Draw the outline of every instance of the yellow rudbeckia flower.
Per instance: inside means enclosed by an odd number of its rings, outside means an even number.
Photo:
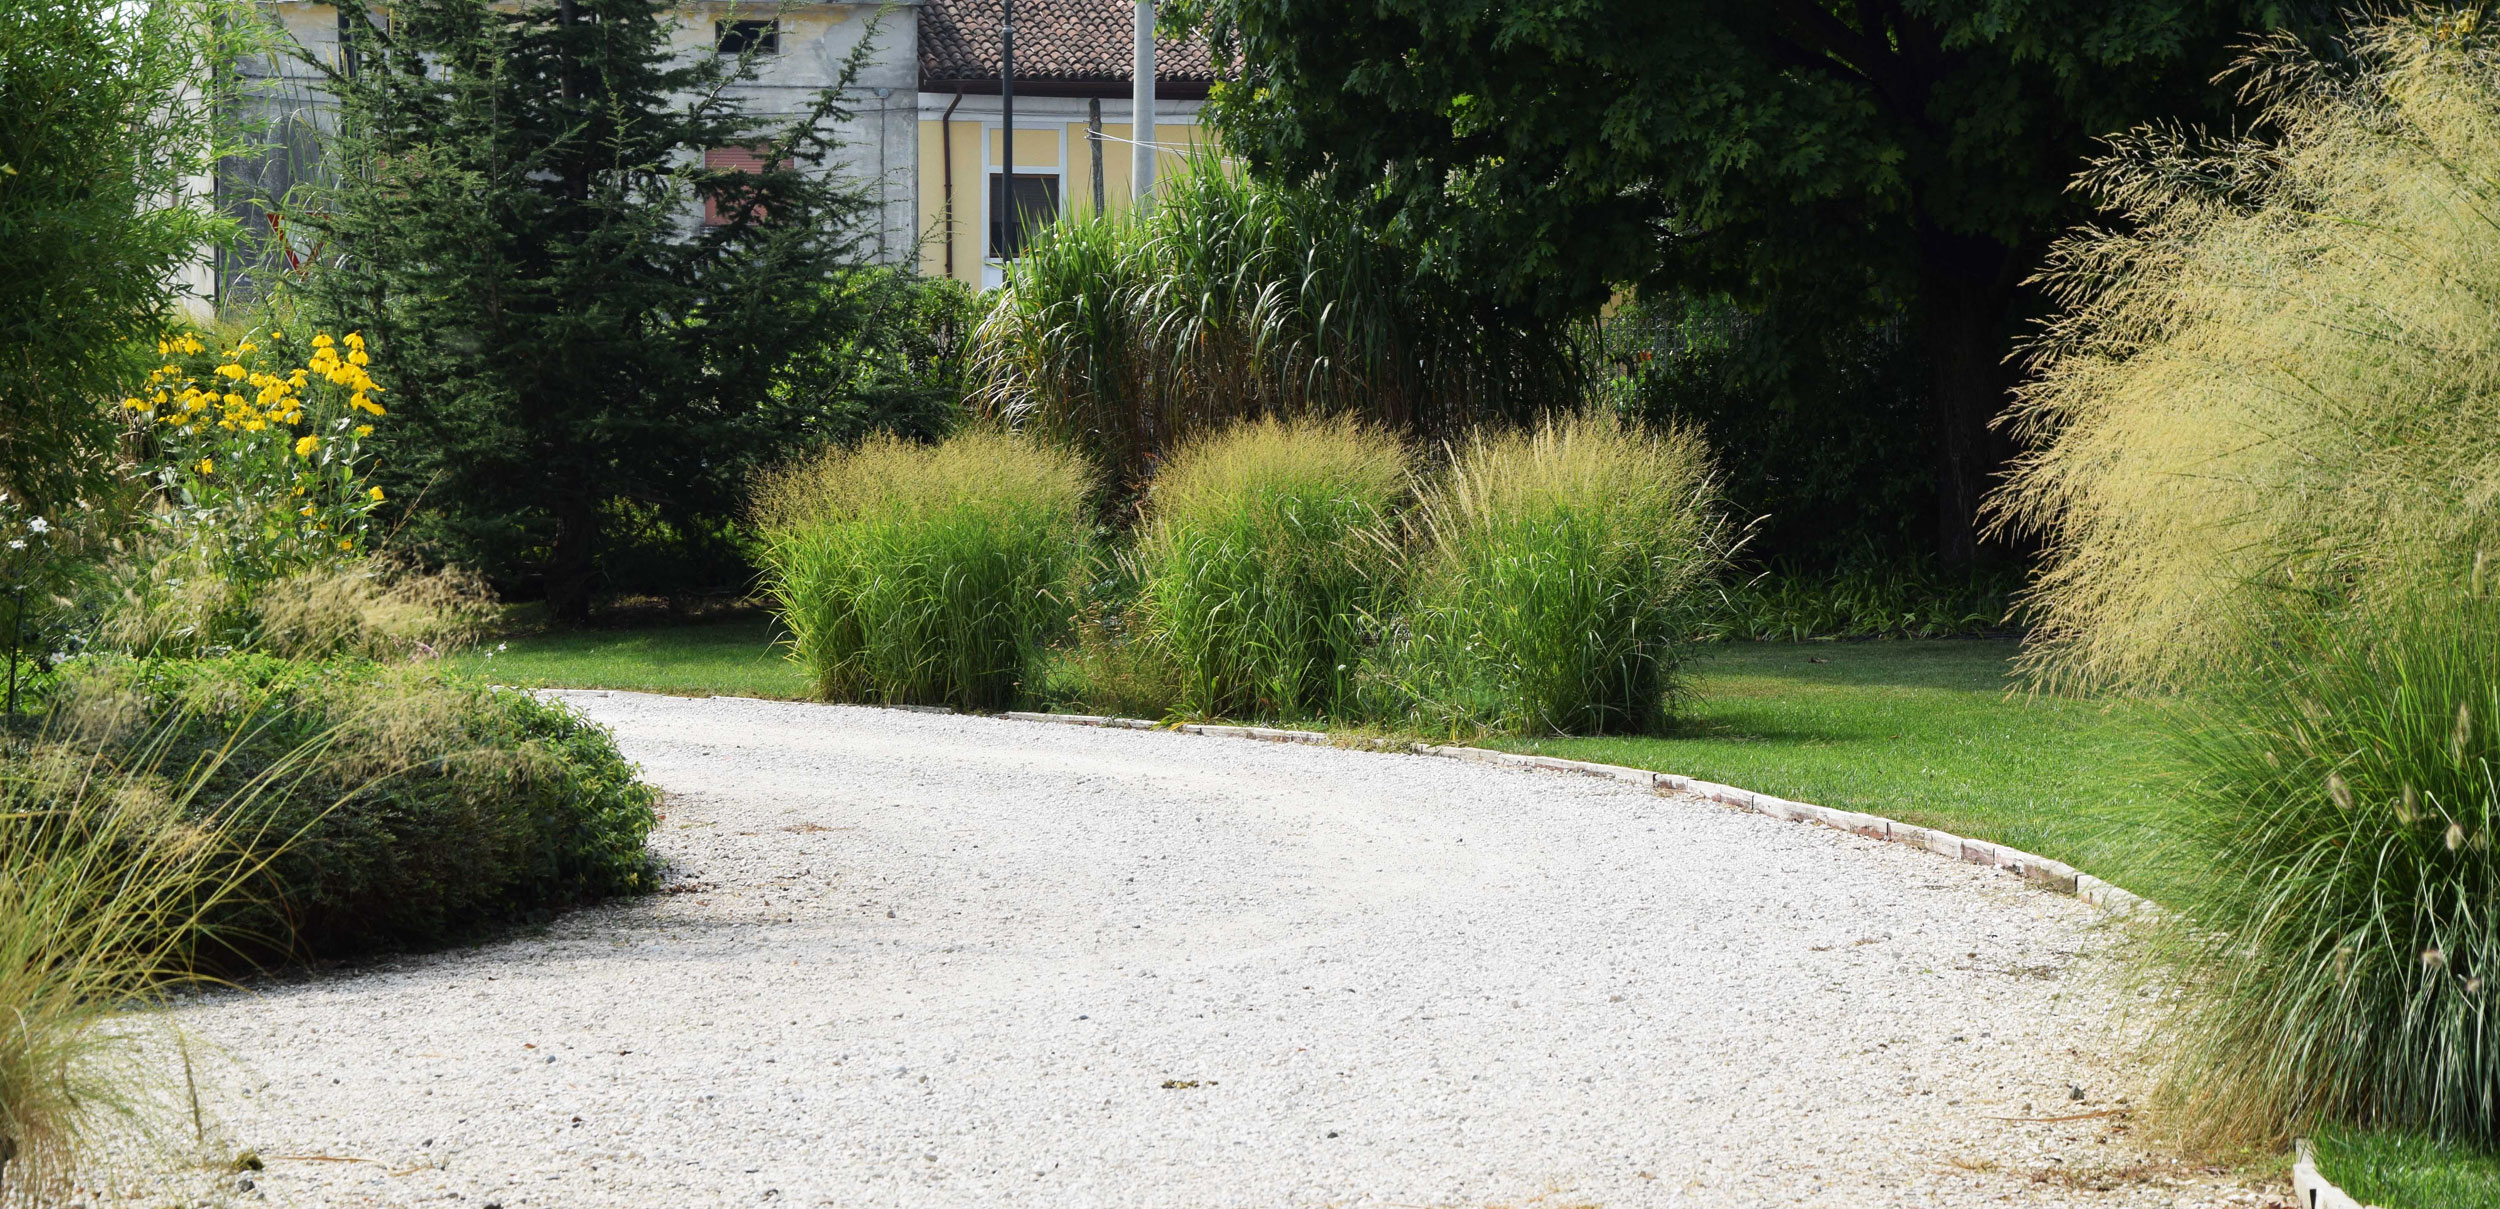
[[[315,435],[307,435],[302,437],[295,443],[294,451],[297,457],[308,458],[320,446],[320,438]]]

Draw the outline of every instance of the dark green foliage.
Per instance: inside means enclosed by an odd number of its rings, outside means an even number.
[[[655,797],[605,733],[557,705],[422,666],[299,662],[246,655],[206,660],[91,660],[64,677],[56,695],[62,727],[147,753],[161,775],[189,788],[177,800],[202,811],[233,800],[249,805],[224,825],[272,863],[218,926],[244,958],[339,958],[384,948],[437,945],[474,936],[541,912],[650,888],[655,874],[642,841],[655,824]]]
[[[1226,149],[1280,180],[1315,176],[1453,280],[1481,283],[1548,313],[1589,314],[1624,286],[1729,291],[1750,302],[1810,300],[1815,311],[1863,317],[1905,310],[1925,369],[1922,459],[1931,478],[1937,551],[1955,562],[1971,557],[1978,503],[2007,448],[1988,428],[2011,382],[2004,363],[2027,304],[2020,290],[2053,234],[2083,213],[2066,186],[2104,137],[2148,121],[2229,119],[2234,98],[2214,77],[2254,32],[2331,10],[2331,5],[2254,0],[1381,0],[1347,7],[1282,0],[1198,0],[1181,7],[1238,50],[1244,77],[1217,95]]]
[[[148,372],[141,344],[171,317],[175,274],[221,227],[184,187],[221,152],[215,103],[227,95],[228,78],[201,66],[223,62],[241,20],[216,0],[14,0],[0,7],[0,491],[46,515],[100,488],[113,449],[115,402]]]
[[[2020,567],[1989,563],[1962,569],[1941,569],[1921,560],[1867,557],[1846,561],[1836,568],[1811,568],[1788,564],[1737,572],[1723,589],[1711,624],[1720,638],[1733,641],[1802,641],[1819,639],[1930,638],[1995,636],[2022,630],[2025,619],[2016,599],[2025,582]]]
[[[1921,436],[1922,408],[1916,351],[1900,318],[1872,321],[1860,316],[1802,316],[1794,307],[1745,308],[1723,298],[1666,296],[1627,303],[1601,321],[1605,398],[1648,423],[1696,428],[1714,448],[1742,454],[1726,459],[1724,488],[1731,514],[1753,521],[1747,549],[1754,558],[1825,570],[1849,562],[1904,560],[1926,556],[1933,527],[1934,491]]]
[[[805,445],[851,444],[870,431],[884,431],[926,441],[946,435],[958,420],[969,385],[974,333],[986,309],[986,300],[952,278],[921,278],[903,270],[869,269],[845,275],[825,288],[826,324],[783,368],[776,396],[797,415]]]
[[[507,588],[542,589],[559,621],[582,622],[616,537],[705,544],[739,510],[747,477],[812,434],[822,395],[790,390],[792,356],[861,321],[857,301],[837,284],[861,262],[871,201],[856,185],[826,175],[864,41],[836,83],[778,126],[748,114],[727,87],[753,77],[753,57],[679,56],[668,44],[676,12],[661,0],[559,0],[500,10],[480,0],[420,0],[394,8],[387,32],[356,16],[362,68],[351,75],[316,60],[339,104],[341,132],[330,151],[333,182],[289,203],[329,253],[310,287],[323,323],[364,331],[388,377],[395,417],[379,450],[385,487],[413,510],[410,536],[434,553],[483,570]],[[702,153],[728,147],[762,147],[763,170],[710,170]],[[706,203],[730,221],[697,225]]]

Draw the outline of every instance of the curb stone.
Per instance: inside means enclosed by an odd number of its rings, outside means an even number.
[[[2296,1141],[2296,1162],[2293,1169],[2293,1185],[2296,1209],[2365,1209],[2358,1202],[2324,1177],[2316,1167],[2311,1146],[2306,1138]]]
[[[2075,897],[2117,916],[2151,907],[2150,901],[2060,862],[1992,842],[1970,839],[1877,816],[1803,803],[1675,774],[1598,763],[1461,746],[1414,743],[1402,746],[1410,753],[1506,767],[1592,776],[1644,787],[1659,795],[1688,795],[1787,821],[1812,823],[1878,840],[1924,848],[1941,856],[2010,872],[2046,889]],[[1167,729],[1180,733],[1313,745],[1332,743],[1327,732],[1210,724],[1163,724],[1147,719],[1033,712],[1008,712],[998,715],[1007,720],[1139,730]],[[2336,1191],[2341,1200],[2320,1199],[2299,1209],[2360,1209]],[[1400,744],[1374,744],[1377,750],[1400,750]]]

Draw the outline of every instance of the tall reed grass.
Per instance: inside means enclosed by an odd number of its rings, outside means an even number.
[[[1309,190],[1252,182],[1203,157],[1168,179],[1152,212],[1073,213],[1029,243],[977,337],[974,404],[991,415],[1084,449],[1116,489],[1140,487],[1156,460],[1196,437],[1246,418],[1345,412],[1399,433],[1444,437],[1480,420],[1521,419],[1577,404],[1585,386],[1584,330],[1489,301],[1427,272],[1343,205]]]
[[[872,435],[855,449],[837,449],[769,476],[758,487],[756,508],[766,585],[792,635],[793,652],[825,699],[995,709],[1011,704],[1042,647],[1067,618],[1055,592],[1088,538],[1081,515],[1089,479],[1080,457],[1042,442],[975,428],[935,445],[914,444],[886,434]]]
[[[2180,690],[2179,790],[2146,806],[2188,868],[2155,969],[2178,1005],[2155,1051],[2172,1120],[2192,1142],[2223,1148],[2265,1142],[2324,1121],[2422,1128],[2484,1146],[2500,1140],[2500,1017],[2492,1008],[2494,767],[2500,619],[2485,584],[2500,491],[2500,48],[2463,14],[2429,11],[2357,26],[2348,63],[2327,65],[2285,42],[2248,63],[2249,87],[2268,100],[2266,142],[2196,143],[2168,130],[2137,133],[2088,178],[2122,220],[2060,247],[2051,283],[2069,309],[2047,335],[2017,422],[2034,444],[1999,503],[2001,521],[2043,534],[2051,559],[2031,594],[2037,666],[2047,681]]]
[[[1347,418],[1252,421],[1185,445],[1153,478],[1135,559],[1141,571],[1141,613],[1178,668],[1180,706],[1201,716],[1302,717],[1327,715],[1349,705],[1367,643],[1390,606],[1397,559],[1394,508],[1409,487],[1405,450],[1395,438]]]
[[[1477,435],[1454,451],[1448,469],[1421,494],[1417,524],[1420,540],[1405,642],[1388,653],[1370,689],[1372,708],[1431,726],[1553,734],[1655,732],[1667,727],[1679,696],[1680,668],[1708,613],[1704,590],[1731,550],[1730,530],[1716,510],[1709,453],[1689,431],[1645,431],[1601,414],[1578,414],[1524,429]]]

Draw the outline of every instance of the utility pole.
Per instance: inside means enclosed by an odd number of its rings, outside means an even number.
[[[1102,106],[1100,96],[1088,99],[1088,141],[1090,153],[1091,191],[1094,213],[1101,214],[1105,205],[1105,190],[1103,164],[1102,123]]]
[[[1002,195],[999,204],[1003,208],[1004,236],[1001,250],[1003,259],[1011,258],[1020,252],[1021,223],[1016,200],[1014,145],[1015,134],[1013,109],[1014,41],[1013,0],[1002,0],[1001,38],[1002,42],[1001,88],[1002,92]]]
[[[1156,9],[1154,0],[1135,0],[1132,159],[1133,203],[1141,213],[1151,208],[1151,196],[1155,171],[1155,120],[1153,111],[1155,92],[1155,43]]]

